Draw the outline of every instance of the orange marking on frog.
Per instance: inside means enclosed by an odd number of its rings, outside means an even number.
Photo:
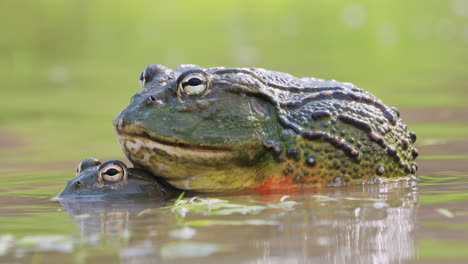
[[[302,190],[301,186],[293,181],[291,176],[275,176],[277,175],[270,177],[261,183],[260,184],[260,185],[255,188],[255,192],[261,194],[283,193],[287,193],[289,194],[301,192]]]

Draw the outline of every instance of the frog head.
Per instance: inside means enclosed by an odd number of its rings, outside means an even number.
[[[173,70],[160,65],[150,65],[140,75],[141,90],[133,96],[129,105],[114,119],[114,127],[121,146],[128,159],[149,171],[179,189],[203,191],[215,191],[220,188],[233,190],[246,188],[258,181],[257,172],[269,164],[268,160],[274,158],[268,148],[273,147],[267,143],[279,138],[279,128],[275,103],[268,94],[261,90],[262,81],[248,72],[235,69],[213,68],[207,69],[192,65],[182,65]]]
[[[132,197],[163,197],[168,193],[155,180],[151,174],[135,168],[128,168],[122,161],[114,160],[110,160],[103,163],[94,158],[87,158],[80,162],[77,168],[75,177],[68,181],[64,189],[55,197],[51,200],[75,199],[88,198],[94,199]]]

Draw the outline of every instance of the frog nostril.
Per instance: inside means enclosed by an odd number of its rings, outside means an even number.
[[[75,184],[76,187],[80,187],[82,183],[80,182],[82,181],[76,181]]]
[[[151,102],[155,102],[156,100],[156,98],[154,96],[150,96],[149,99]]]

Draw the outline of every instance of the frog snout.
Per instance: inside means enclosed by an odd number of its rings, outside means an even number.
[[[118,131],[118,130],[122,130],[125,126],[127,126],[129,122],[128,119],[127,117],[126,119],[127,114],[126,111],[124,111],[120,113],[114,118],[113,126],[114,124],[114,129]]]

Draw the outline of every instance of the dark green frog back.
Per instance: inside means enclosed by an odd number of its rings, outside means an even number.
[[[396,108],[387,106],[370,93],[349,83],[311,78],[297,78],[285,73],[276,72],[255,68],[251,69],[219,69],[212,71],[226,81],[226,89],[235,90],[261,97],[276,106],[279,121],[283,128],[281,139],[267,141],[273,151],[277,152],[279,160],[284,162],[283,175],[293,177],[294,182],[309,183],[323,182],[330,183],[338,183],[355,179],[367,179],[372,176],[399,177],[414,174],[417,170],[417,165],[414,161],[419,153],[413,146],[417,136],[406,128]]]

